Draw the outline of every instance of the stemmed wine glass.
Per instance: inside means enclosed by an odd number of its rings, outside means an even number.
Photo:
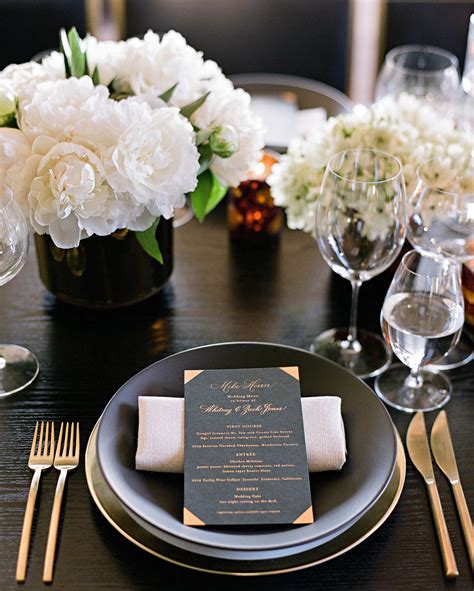
[[[403,93],[407,93],[430,102],[434,108],[440,112],[446,113],[453,107],[453,101],[457,95],[460,84],[458,69],[458,60],[451,52],[435,47],[419,45],[407,45],[395,48],[388,52],[376,84],[376,101],[387,95],[397,96]]]
[[[413,193],[408,200],[408,237],[413,247],[419,251],[454,260],[460,264],[474,260],[474,164],[470,161],[461,166],[450,158],[435,157],[421,163],[417,170],[417,180]],[[463,335],[458,344],[444,357],[434,364],[440,369],[448,369],[467,364],[473,357],[472,343],[468,335]]]
[[[311,350],[349,369],[358,376],[364,378],[377,375],[390,365],[391,353],[380,336],[357,328],[357,306],[359,289],[362,283],[379,274],[391,265],[400,251],[405,237],[405,217],[404,208],[405,190],[401,163],[395,158],[382,152],[370,149],[351,149],[336,154],[328,161],[316,210],[316,241],[323,257],[334,271],[352,283],[352,302],[349,328],[331,329],[318,336],[311,346]]]
[[[451,259],[442,259],[410,250],[404,256],[396,272],[385,298],[381,316],[382,329],[386,340],[403,364],[395,364],[375,380],[375,390],[388,405],[407,412],[428,411],[444,406],[450,398],[451,387],[446,377],[441,373],[430,371],[427,366],[447,353],[458,340],[464,320],[464,304],[458,267]]]
[[[28,230],[26,222],[18,205],[15,201],[11,192],[3,187],[0,191],[0,286],[4,285],[18,274],[25,264],[28,247]],[[37,377],[39,366],[36,357],[26,348],[12,344],[0,344],[0,397],[6,397],[27,387]]]

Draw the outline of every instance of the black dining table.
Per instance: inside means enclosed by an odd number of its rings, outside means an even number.
[[[408,459],[406,483],[399,502],[391,516],[370,538],[341,556],[323,564],[288,574],[244,578],[207,574],[186,569],[147,554],[121,536],[99,512],[88,491],[84,470],[84,452],[88,437],[110,398],[125,381],[148,365],[171,354],[205,344],[234,341],[254,341],[279,343],[307,349],[313,337],[328,328],[348,324],[351,285],[334,274],[322,259],[311,236],[285,228],[277,244],[264,246],[229,241],[224,203],[202,224],[195,220],[174,231],[175,258],[173,276],[157,296],[127,309],[104,311],[83,310],[60,302],[43,287],[38,275],[33,243],[26,266],[16,278],[0,289],[0,342],[11,342],[29,347],[40,360],[40,375],[29,388],[0,401],[0,591],[43,588],[42,571],[50,514],[57,477],[53,469],[43,475],[35,514],[26,583],[20,586],[15,581],[16,558],[31,475],[27,462],[35,420],[72,420],[80,422],[82,441],[81,465],[68,479],[62,515],[53,588],[68,591],[217,589],[254,591],[353,590],[472,590],[473,581],[451,490],[445,477],[436,468],[436,478],[460,573],[457,581],[445,581],[427,496],[421,478]],[[452,398],[446,408],[468,506],[474,507],[474,373],[472,364],[448,373],[453,385]],[[359,327],[379,331],[379,312],[393,272],[392,268],[362,286],[359,303]],[[394,423],[404,440],[410,415],[390,409]],[[427,413],[427,423],[430,428],[436,413]]]

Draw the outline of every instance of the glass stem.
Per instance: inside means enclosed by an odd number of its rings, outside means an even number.
[[[404,384],[406,388],[413,389],[420,389],[423,385],[423,379],[419,371],[419,367],[409,369],[410,373],[405,380]]]
[[[358,300],[359,290],[362,283],[360,280],[351,280],[352,292],[351,311],[350,316],[349,329],[349,333],[347,339],[351,345],[351,348],[355,348],[359,349],[357,338],[357,322]]]

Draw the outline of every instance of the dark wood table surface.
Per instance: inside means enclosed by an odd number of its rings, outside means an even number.
[[[33,247],[27,264],[18,277],[0,289],[0,342],[13,342],[29,347],[38,356],[41,367],[39,378],[29,389],[0,401],[0,591],[16,589],[15,568],[21,527],[31,474],[26,464],[35,420],[80,420],[83,452],[88,437],[103,408],[120,385],[142,368],[174,352],[209,343],[243,340],[273,342],[307,348],[313,336],[327,328],[347,324],[350,302],[350,284],[334,276],[321,258],[312,239],[301,232],[284,231],[278,249],[257,249],[229,243],[223,206],[201,226],[195,220],[175,232],[175,269],[170,281],[159,295],[137,306],[122,311],[94,312],[80,310],[58,302],[40,283]],[[116,532],[95,507],[87,489],[83,462],[68,480],[53,588],[64,590],[115,590],[242,589],[253,591],[362,589],[366,590],[405,589],[436,590],[441,589],[472,590],[473,584],[454,503],[447,480],[436,470],[438,485],[460,572],[457,582],[445,583],[428,501],[420,476],[408,461],[407,481],[399,504],[384,526],[354,550],[323,565],[284,575],[241,579],[203,574],[169,564],[138,549]],[[468,504],[474,508],[474,374],[472,365],[449,373],[455,390],[447,408],[456,453]],[[27,579],[24,589],[42,589],[41,574],[51,506],[57,477],[53,470],[43,477],[35,518]],[[378,331],[378,315],[391,275],[385,273],[361,287],[359,326]],[[390,412],[403,438],[409,421],[407,414]],[[426,417],[431,426],[435,412]]]

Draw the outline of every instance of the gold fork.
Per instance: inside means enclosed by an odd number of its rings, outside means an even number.
[[[59,470],[59,476],[56,488],[49,529],[43,575],[43,582],[52,582],[53,578],[54,562],[61,506],[64,488],[68,471],[77,468],[79,461],[80,440],[79,437],[79,423],[76,423],[76,429],[72,422],[70,430],[68,421],[65,428],[64,442],[61,450],[63,430],[64,423],[61,424],[56,453],[54,460],[54,467]]]
[[[29,469],[34,470],[34,474],[31,483],[26,506],[20,542],[18,556],[16,574],[16,579],[19,583],[25,581],[31,531],[35,505],[39,483],[42,471],[51,467],[53,462],[55,448],[54,433],[54,421],[51,425],[51,433],[50,430],[50,423],[46,421],[46,428],[44,428],[44,421],[41,422],[39,440],[38,439],[38,429],[39,423],[37,420],[28,463]]]

